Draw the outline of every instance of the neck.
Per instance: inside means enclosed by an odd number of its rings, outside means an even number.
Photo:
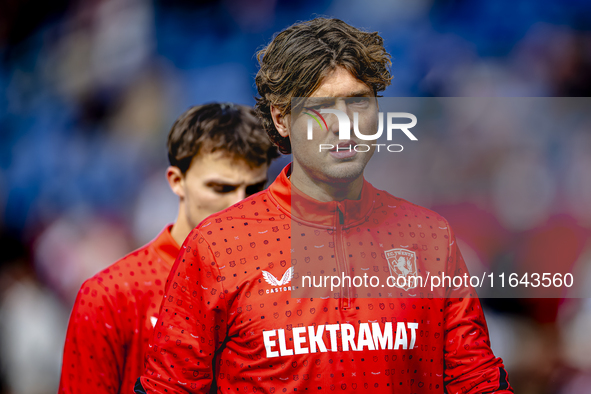
[[[363,185],[363,174],[352,180],[345,182],[324,182],[313,179],[299,166],[292,164],[292,172],[290,178],[292,185],[308,196],[316,200],[323,202],[348,200],[357,200],[360,198]]]
[[[190,232],[191,232],[192,228],[188,222],[187,217],[184,210],[184,205],[181,201],[179,208],[179,213],[176,221],[171,229],[171,235],[178,245],[182,245]]]

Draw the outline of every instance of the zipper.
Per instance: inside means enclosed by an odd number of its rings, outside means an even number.
[[[343,232],[344,220],[344,214],[338,202],[336,209],[338,217],[336,228],[335,246],[336,250],[336,258],[338,275],[342,277],[342,273],[350,277],[348,261],[346,257]],[[342,281],[340,289],[341,292],[339,300],[339,304],[342,309],[348,309],[351,307],[350,290],[349,284]]]

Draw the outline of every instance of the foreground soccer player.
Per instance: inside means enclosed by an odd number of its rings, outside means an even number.
[[[231,205],[265,188],[268,165],[278,154],[262,128],[252,108],[237,105],[215,103],[189,108],[174,124],[168,136],[168,153],[170,164],[166,173],[171,189],[180,197],[178,220],[163,230],[153,241],[123,258],[84,283],[77,297],[70,319],[65,346],[59,393],[131,393],[137,378],[144,371],[144,355],[156,321],[166,279],[185,237],[204,218]]]
[[[219,393],[350,392],[444,393],[512,393],[502,362],[492,354],[485,321],[478,298],[390,298],[372,292],[368,298],[358,298],[358,290],[343,286],[325,296],[291,298],[295,294],[306,294],[298,273],[355,274],[374,266],[380,272],[416,268],[452,273],[465,267],[448,223],[437,214],[378,190],[364,180],[363,172],[372,152],[358,153],[345,149],[363,142],[355,137],[348,141],[338,141],[339,123],[334,115],[325,116],[326,125],[313,126],[314,140],[307,140],[307,113],[327,109],[378,114],[375,96],[390,83],[389,58],[377,33],[364,33],[338,20],[317,19],[287,28],[259,53],[260,70],[255,79],[260,96],[257,106],[267,131],[283,153],[293,152],[293,161],[267,190],[205,220],[188,237],[168,279],[160,316],[148,351],[146,371],[136,385],[136,393],[185,393],[206,392],[216,386]],[[359,116],[360,130],[375,130],[377,116]],[[306,97],[305,112],[291,106],[291,98]],[[338,145],[344,150],[318,151],[318,143]]]

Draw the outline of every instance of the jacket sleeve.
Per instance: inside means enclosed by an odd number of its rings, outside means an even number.
[[[135,392],[158,393],[166,394],[181,393],[208,392],[214,381],[213,370],[214,354],[225,338],[227,327],[227,317],[226,294],[222,286],[222,277],[211,248],[198,229],[194,229],[187,238],[168,278],[159,317],[146,359],[146,369],[139,381],[141,388],[137,386]]]
[[[91,278],[83,284],[77,296],[70,318],[66,336],[59,390],[59,394],[74,394],[91,392],[96,393],[117,393],[120,389],[122,372],[124,361],[125,351],[121,329],[114,297],[105,289],[97,278]]]
[[[451,288],[447,291],[449,298],[446,299],[444,312],[445,336],[444,354],[445,362],[445,385],[447,393],[460,393],[464,394],[481,393],[512,393],[513,389],[508,382],[508,376],[501,359],[494,356],[492,351],[486,322],[479,298],[473,288],[469,286],[459,290]],[[460,252],[454,235],[450,228],[450,250],[448,262],[448,272],[455,276],[462,276],[468,272]]]

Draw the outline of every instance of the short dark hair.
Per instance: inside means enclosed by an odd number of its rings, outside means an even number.
[[[168,157],[170,165],[178,167],[184,175],[188,169],[194,157],[201,153],[212,153],[218,151],[227,152],[232,158],[243,160],[253,168],[269,163],[279,155],[276,148],[265,133],[253,108],[246,106],[229,103],[210,103],[204,105],[194,106],[185,111],[174,123],[168,135]]]
[[[272,105],[279,109],[282,115],[291,114],[291,99],[298,97],[308,97],[318,88],[325,76],[339,66],[344,67],[355,77],[371,87],[375,95],[390,85],[392,78],[389,71],[390,56],[385,50],[382,37],[376,32],[364,32],[338,19],[318,18],[295,24],[276,35],[270,44],[257,53],[260,68],[255,79],[259,95],[255,107],[270,138],[279,148],[282,153],[292,153],[289,139],[280,135],[276,129],[271,116],[270,107]]]

